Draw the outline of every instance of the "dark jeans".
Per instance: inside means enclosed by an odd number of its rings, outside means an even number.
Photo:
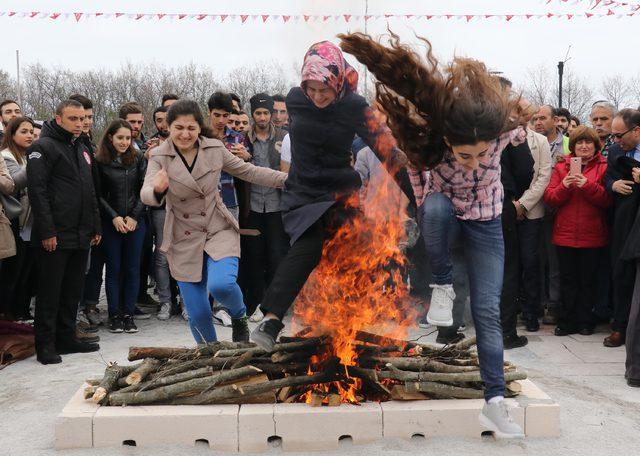
[[[453,284],[453,267],[450,247],[456,238],[460,240],[463,248],[469,278],[471,309],[477,336],[477,343],[481,375],[485,385],[485,397],[488,401],[493,397],[504,395],[503,339],[500,321],[500,296],[502,288],[504,260],[504,244],[500,218],[487,221],[462,220],[457,218],[451,200],[443,194],[435,193],[427,197],[420,209],[420,224],[435,284]]]
[[[105,284],[109,314],[110,317],[126,315],[134,315],[136,302],[138,294],[140,281],[140,261],[146,229],[145,221],[141,218],[135,231],[124,234],[117,232],[110,220],[103,220],[103,238],[106,267],[106,275]]]
[[[504,337],[515,336],[516,332],[517,316],[519,308],[518,298],[519,292],[519,267],[520,263],[519,252],[519,243],[517,225],[517,215],[515,207],[511,201],[505,199],[504,203],[501,221],[504,243],[504,267],[503,284],[500,301],[500,313],[502,329]]]
[[[542,314],[541,297],[540,246],[543,218],[530,220],[528,218],[518,222],[517,227],[519,247],[521,288],[522,293],[521,307],[525,318],[536,318]]]
[[[596,298],[597,285],[595,280],[601,249],[597,248],[573,248],[557,246],[557,250],[561,276],[562,304],[558,317],[558,324],[561,328],[576,330],[595,327],[595,320],[592,311]]]
[[[90,262],[89,269],[86,275],[82,302],[80,307],[84,308],[88,305],[98,305],[103,279],[103,274],[105,262],[103,246],[103,241],[99,244],[91,247],[90,256]]]
[[[88,250],[74,249],[57,249],[52,252],[47,252],[39,247],[37,255],[37,264],[39,271],[38,289],[36,305],[35,324],[35,334],[36,348],[53,345],[57,342],[72,340],[75,335],[77,308],[81,298],[87,261]]]
[[[265,314],[271,312],[282,320],[305,284],[308,277],[320,261],[325,240],[330,239],[342,223],[348,220],[349,214],[340,206],[336,205],[330,209],[317,221],[312,225],[296,240],[280,263],[270,285],[266,291],[260,307]]]
[[[545,206],[546,212],[543,221],[543,236],[541,240],[542,249],[541,262],[541,269],[544,279],[543,285],[544,291],[543,295],[550,313],[554,314],[560,311],[561,302],[561,292],[560,275],[557,254],[557,247],[552,243],[553,227],[555,219],[555,209]]]
[[[636,264],[636,269],[635,284],[633,293],[628,325],[626,331],[626,377],[635,380],[640,380],[640,260]]]
[[[259,230],[261,234],[257,236],[246,236],[243,253],[247,261],[244,287],[245,293],[245,301],[247,309],[247,315],[251,315],[262,301],[265,291],[270,285],[281,262],[287,253],[289,243],[289,239],[284,229],[281,212],[261,213],[250,211],[247,222],[246,228]]]

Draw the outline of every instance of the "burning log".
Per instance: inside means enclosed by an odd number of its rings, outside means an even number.
[[[382,364],[386,365],[390,364],[398,369],[410,371],[425,371],[449,373],[474,372],[479,371],[476,366],[455,366],[432,360],[428,358],[403,358],[385,357],[383,358],[375,358],[374,360]]]

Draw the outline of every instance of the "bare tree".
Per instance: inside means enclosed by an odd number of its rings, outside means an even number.
[[[11,77],[10,77],[9,73],[3,70],[0,70],[0,99],[16,99],[16,87],[15,83]]]
[[[284,69],[279,65],[273,62],[261,63],[259,62],[250,66],[242,66],[231,71],[227,76],[225,82],[225,86],[229,91],[238,94],[246,110],[250,98],[257,93],[282,94],[286,95],[293,83],[287,79]]]
[[[630,83],[621,74],[604,77],[601,83],[600,90],[603,98],[611,102],[618,110],[627,107],[630,102]]]

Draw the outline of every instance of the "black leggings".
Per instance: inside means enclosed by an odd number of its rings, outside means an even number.
[[[321,260],[324,242],[332,237],[340,226],[344,224],[354,213],[340,205],[336,205],[330,209],[317,221],[312,225],[296,240],[280,263],[272,280],[265,294],[260,307],[264,314],[269,312],[274,314],[282,320],[305,284],[309,276]]]

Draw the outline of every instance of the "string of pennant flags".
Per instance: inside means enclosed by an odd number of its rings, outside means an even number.
[[[636,16],[640,16],[640,4],[632,4],[607,0],[593,2],[599,4],[606,2],[611,4],[607,10],[590,8],[590,11],[575,13],[556,13],[552,12],[531,14],[394,14],[360,15],[345,14],[323,15],[314,14],[310,15],[299,14],[293,15],[267,14],[220,14],[174,13],[75,12],[15,11],[0,11],[0,18],[12,18],[59,21],[70,20],[80,21],[99,20],[162,21],[212,21],[221,23],[230,22],[238,22],[242,24],[249,22],[267,23],[312,22],[342,22],[346,23],[395,19],[419,21],[440,20],[462,20],[468,22],[486,20],[498,20],[503,21],[541,19],[562,19],[566,20],[600,18],[615,18],[619,19]],[[625,12],[613,11],[622,6],[628,6],[632,9]],[[564,3],[572,0],[556,0]],[[555,0],[547,0],[548,3]]]

